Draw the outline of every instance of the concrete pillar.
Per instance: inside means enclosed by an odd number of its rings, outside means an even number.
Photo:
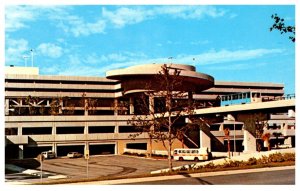
[[[86,99],[84,99],[84,115],[87,116],[88,116],[88,100]]]
[[[57,156],[57,145],[58,144],[54,143],[52,145],[52,150],[55,154],[56,158]]]
[[[60,104],[59,110],[59,114],[62,114],[63,100],[61,100],[63,99],[59,100],[59,106]]]
[[[285,146],[286,145],[288,145],[292,146],[292,137],[287,137],[284,141]]]
[[[5,99],[5,115],[9,115],[9,108],[10,110],[9,105],[9,99]]]
[[[85,146],[84,150],[89,150],[89,142],[87,141],[85,142]]]
[[[154,97],[151,95],[149,95],[149,111],[150,113],[154,113]]]
[[[116,97],[114,100],[114,115],[118,115],[118,100]]]
[[[23,145],[19,145],[18,152],[18,157],[19,159],[23,159],[23,154],[24,146]]]
[[[118,148],[118,142],[116,142],[115,145],[115,155],[119,155],[119,154],[118,151],[119,153]]]
[[[52,125],[52,135],[56,135],[56,126],[54,122]]]
[[[18,136],[22,135],[22,126],[18,126],[17,134]]]
[[[84,130],[84,134],[87,135],[88,135],[88,124],[89,123],[85,122]]]
[[[134,114],[134,101],[133,97],[130,97],[129,102],[129,114],[132,115]]]
[[[256,152],[256,138],[250,133],[246,130],[244,130],[244,141],[243,139],[244,151],[242,152],[246,153],[249,153]]]
[[[288,112],[288,117],[291,118],[295,118],[295,111],[293,109],[289,109]]]
[[[114,133],[119,133],[119,125],[117,123],[115,126]]]
[[[209,136],[202,130],[200,130],[200,148],[204,147],[208,147],[209,149],[210,151],[211,149],[211,140]]]

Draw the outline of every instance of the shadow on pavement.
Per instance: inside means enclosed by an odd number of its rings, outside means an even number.
[[[186,173],[179,173],[182,175],[187,178],[194,178],[192,179],[197,180],[200,184],[205,185],[214,185],[212,183],[204,180],[200,178],[194,177],[191,176],[190,174]]]

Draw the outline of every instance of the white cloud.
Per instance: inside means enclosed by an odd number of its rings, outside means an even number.
[[[221,9],[217,9],[216,7],[210,6],[163,6],[155,9],[155,13],[158,14],[164,14],[172,16],[177,18],[190,19],[201,19],[206,16],[212,17],[214,18],[219,17],[224,15],[226,11],[225,11]]]
[[[211,69],[215,68],[220,70],[224,70],[228,69],[229,64],[232,69],[244,69],[263,66],[266,63],[256,64],[242,63],[242,61],[253,60],[266,56],[285,52],[284,50],[278,49],[254,49],[252,50],[230,50],[212,51],[204,53],[193,55],[179,55],[175,56],[172,60],[165,58],[160,57],[151,59],[143,53],[127,52],[118,53],[114,53],[103,55],[93,53],[83,57],[76,54],[74,55],[69,55],[65,64],[56,71],[61,75],[69,75],[90,76],[104,76],[106,71],[115,69],[124,68],[131,66],[142,64],[165,63],[169,63],[188,64],[202,66],[207,65]]]
[[[36,20],[37,16],[37,12],[32,10],[32,9],[25,6],[6,6],[5,9],[5,27],[7,31],[15,31],[22,28],[27,27],[28,27],[26,24],[27,22]]]
[[[93,34],[99,34],[104,33],[108,23],[117,28],[121,28],[130,24],[136,24],[151,19],[158,18],[165,15],[175,18],[188,19],[201,19],[205,17],[210,17],[214,18],[222,16],[227,12],[223,10],[212,6],[158,6],[153,7],[145,6],[137,6],[121,7],[114,10],[110,10],[106,8],[102,8],[102,15],[99,10],[99,15],[95,14],[94,19],[91,21],[79,16],[72,12],[73,8],[72,6],[30,6],[6,6],[5,11],[5,27],[7,32],[10,32],[18,30],[22,28],[29,27],[30,22],[38,21],[47,19],[49,23],[63,30],[66,34],[70,34],[70,33],[76,37],[83,36],[87,36]]]
[[[281,53],[285,51],[281,49],[255,49],[251,50],[240,50],[232,51],[228,50],[214,51],[199,54],[195,55],[178,55],[172,59],[172,61],[165,58],[143,59],[139,59],[133,60],[126,62],[120,62],[112,63],[109,65],[105,66],[100,69],[103,72],[114,69],[127,67],[140,64],[163,63],[172,62],[172,63],[197,65],[201,66],[206,65],[214,65],[218,64],[219,67],[221,64],[234,62],[241,61],[256,59],[264,56]]]
[[[266,63],[254,63],[250,64],[240,63],[236,64],[236,63],[234,64],[218,65],[212,65],[208,67],[208,69],[213,70],[220,70],[225,71],[232,70],[230,71],[239,70],[247,70],[253,68],[259,68],[264,66],[268,64]]]
[[[135,8],[135,9],[123,7],[121,8],[120,8],[115,11],[109,11],[105,8],[102,8],[102,16],[106,19],[107,19],[117,27],[120,28],[128,24],[133,24],[138,23],[146,19],[152,15],[151,10],[150,12],[142,9],[140,8]]]
[[[66,32],[70,32],[76,37],[83,35],[83,36],[87,36],[93,34],[104,33],[105,27],[106,29],[106,25],[105,21],[101,20],[97,20],[96,22],[87,22],[83,19],[74,15],[70,15],[68,16],[60,19],[64,22],[61,22],[57,25],[62,28]]]
[[[234,51],[222,50],[217,52],[215,51],[210,52],[197,55],[194,55],[184,58],[183,61],[187,59],[187,58],[191,59],[192,57],[196,59],[195,60],[201,64],[206,64],[204,65],[230,62],[253,59],[261,57],[266,55],[273,54],[281,53],[284,51],[281,49],[255,49],[251,50],[240,50]]]
[[[71,13],[72,7],[70,6],[6,6],[5,9],[5,27],[7,32],[12,32],[24,28],[29,27],[29,22],[40,21],[45,19],[51,24],[61,29],[66,33],[70,33],[77,37],[82,35],[85,36],[93,34],[104,33],[106,26],[106,22],[98,17],[99,18],[91,22],[87,22],[85,19]]]
[[[44,43],[40,44],[37,48],[37,51],[42,55],[47,56],[53,58],[58,58],[62,56],[63,52],[63,48],[61,48],[61,47],[51,43]]]
[[[111,22],[115,27],[120,28],[126,25],[139,23],[143,21],[159,17],[165,15],[170,16],[174,18],[189,19],[201,19],[206,16],[214,18],[222,16],[227,12],[212,6],[160,6],[152,8],[138,7],[133,6],[131,7],[122,7],[117,9],[113,11],[108,10],[105,8],[102,9],[102,14],[103,18]]]
[[[135,60],[141,59],[147,57],[144,53],[143,53],[123,52],[121,53],[113,53],[105,55],[99,55],[95,53],[90,54],[83,58],[82,61],[87,64],[99,64],[115,62],[121,62]]]
[[[24,39],[13,39],[7,38],[6,40],[5,59],[5,65],[20,65],[24,63],[24,59],[23,56],[29,56],[29,52],[28,41]]]

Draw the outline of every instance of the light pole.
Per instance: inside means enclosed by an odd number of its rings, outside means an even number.
[[[33,59],[34,55],[34,50],[32,49],[30,50],[31,54],[31,64],[33,68],[33,61],[34,57]]]
[[[25,61],[25,67],[27,67],[27,59],[30,57],[26,55],[23,56],[23,57]]]

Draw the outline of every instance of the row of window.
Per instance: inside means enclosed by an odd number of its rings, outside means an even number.
[[[22,135],[51,135],[52,133],[52,127],[36,127],[32,128],[28,127],[23,127],[22,130]],[[84,134],[84,127],[82,126],[78,126],[74,127],[56,127],[56,134]],[[88,133],[92,134],[97,133],[114,133],[115,131],[115,126],[89,126],[88,129]],[[119,133],[131,133],[140,132],[140,129],[137,128],[132,126],[119,126]],[[18,129],[16,128],[5,128],[5,135],[17,135],[18,133]]]
[[[37,83],[44,84],[67,84],[82,85],[86,85],[84,84],[91,85],[115,85],[119,83],[120,82],[116,82],[112,81],[113,82],[105,81],[86,81],[64,80],[54,80],[56,79],[50,80],[45,80],[27,79],[5,79],[5,82],[8,83],[34,83],[39,84]]]

